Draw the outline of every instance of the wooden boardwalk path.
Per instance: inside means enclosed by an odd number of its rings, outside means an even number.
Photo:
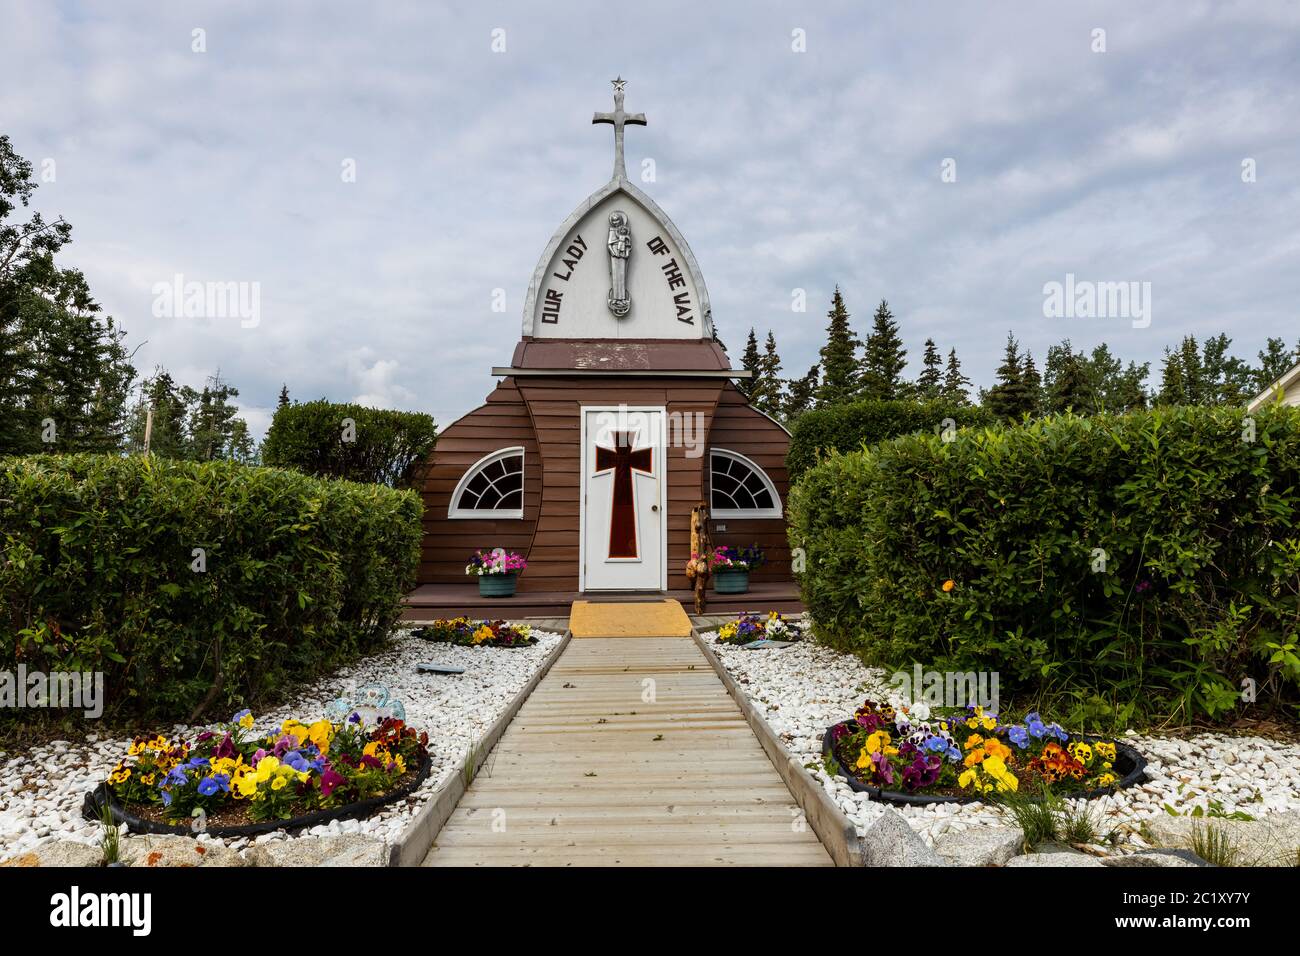
[[[715,865],[830,865],[830,858],[812,831],[796,814],[798,808],[735,704],[692,638],[575,638],[521,708],[437,838],[424,866],[508,865],[564,866],[573,865],[710,866]]]

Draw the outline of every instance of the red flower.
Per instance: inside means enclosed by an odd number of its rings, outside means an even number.
[[[326,763],[322,771],[320,780],[322,796],[328,797],[337,786],[345,783],[345,779]]]

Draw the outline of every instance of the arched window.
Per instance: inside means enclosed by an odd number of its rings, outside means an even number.
[[[448,516],[453,519],[488,518],[523,518],[523,482],[524,450],[521,446],[497,450],[479,460],[465,472],[453,492]]]
[[[742,454],[714,447],[711,451],[710,506],[712,518],[778,518],[782,516],[781,502],[774,484],[761,468]]]

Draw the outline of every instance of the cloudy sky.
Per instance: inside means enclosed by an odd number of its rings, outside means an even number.
[[[914,360],[926,336],[957,352],[976,384],[989,384],[1009,328],[1039,357],[1064,336],[1085,349],[1104,339],[1123,358],[1154,362],[1185,334],[1230,333],[1236,353],[1252,359],[1269,334],[1300,341],[1300,10],[1296,2],[1124,2],[630,3],[49,2],[0,0],[0,131],[46,176],[35,205],[75,227],[63,261],[84,269],[99,300],[126,328],[142,372],[161,364],[192,385],[217,369],[238,386],[250,425],[263,430],[283,382],[297,399],[321,397],[428,411],[443,425],[481,402],[518,338],[526,283],[551,232],[610,173],[611,129],[590,126],[592,111],[610,109],[610,78],[628,78],[627,108],[647,113],[650,126],[628,130],[628,169],[654,159],[655,181],[642,183],[690,241],[710,291],[716,324],[735,360],[749,327],[774,330],[788,371],[801,373],[817,358],[833,285],[841,285],[860,332],[879,298],[888,298]],[[1121,317],[1045,317],[1043,286],[1072,274],[1082,281],[1151,283],[1150,326]],[[187,281],[258,283],[258,321],[155,314],[155,286],[181,275]],[[797,289],[806,290],[807,311],[792,308]],[[496,289],[505,290],[506,311],[493,311]]]

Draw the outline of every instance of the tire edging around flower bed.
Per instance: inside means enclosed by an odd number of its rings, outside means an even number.
[[[960,796],[910,794],[899,791],[893,791],[865,784],[855,777],[837,756],[833,747],[832,733],[836,727],[852,723],[851,719],[830,726],[825,730],[822,740],[823,757],[830,756],[834,762],[837,774],[846,779],[851,791],[867,793],[872,800],[899,805],[925,806],[939,804],[964,804],[983,801],[979,795]],[[1059,795],[1064,799],[1093,799],[1111,794],[1139,783],[1145,778],[1146,758],[1134,748],[1116,740],[1117,760],[1121,754],[1133,762],[1134,767],[1112,786],[1075,793],[1063,793]],[[1090,743],[1106,739],[1084,734],[1070,734],[1070,740],[1082,740]],[[1027,798],[1035,803],[1041,799],[1038,795]]]
[[[468,787],[466,777],[472,780],[524,703],[564,651],[572,638],[572,631],[567,629],[562,638],[546,657],[530,679],[519,691],[485,734],[476,741],[470,751],[457,762],[450,777],[416,813],[412,820],[392,843],[389,865],[397,867],[419,867],[428,855],[437,836],[455,809]]]
[[[856,825],[844,813],[821,784],[790,751],[735,680],[717,655],[693,625],[691,635],[739,709],[798,806],[803,810],[805,818],[837,867],[858,867],[864,865],[861,844]]]
[[[185,824],[168,824],[142,818],[125,808],[112,793],[105,781],[84,796],[82,807],[82,817],[93,822],[100,821],[106,803],[114,822],[128,826],[130,832],[198,837],[199,833],[216,838],[254,837],[283,830],[288,831],[300,830],[332,821],[365,817],[381,807],[404,798],[420,787],[429,775],[433,763],[427,752],[420,763],[414,778],[391,792],[341,807],[318,810],[283,820],[272,820],[249,824],[206,827],[200,832]]]

